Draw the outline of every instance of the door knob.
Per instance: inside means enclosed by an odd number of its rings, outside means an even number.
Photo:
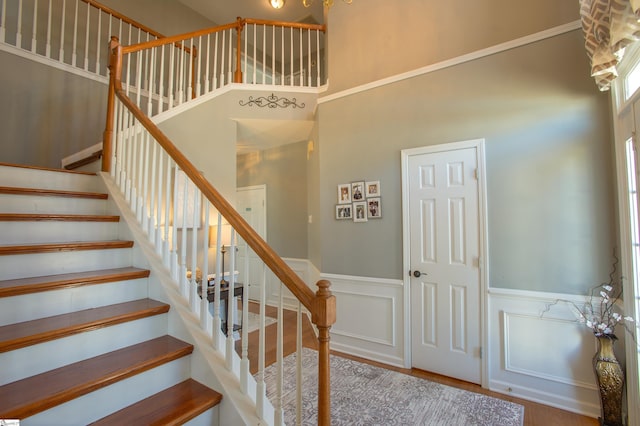
[[[416,270],[413,272],[413,276],[417,278],[418,278],[423,275],[427,275],[428,274],[423,272]]]

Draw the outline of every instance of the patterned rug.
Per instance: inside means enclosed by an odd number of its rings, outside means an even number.
[[[444,426],[479,425],[522,426],[524,417],[524,407],[518,404],[448,386],[340,357],[331,355],[331,385],[332,425],[440,425]],[[317,352],[303,347],[302,359],[303,371],[303,392],[302,425],[317,425],[316,409],[317,381]],[[283,401],[286,425],[295,425],[295,367],[296,353],[284,358],[284,384]],[[265,381],[267,385],[267,397],[275,403],[276,364],[265,369]]]

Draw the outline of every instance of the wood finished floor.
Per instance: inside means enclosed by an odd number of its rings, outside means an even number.
[[[481,386],[417,369],[402,369],[333,351],[333,354],[361,362],[396,371],[462,389],[521,404],[525,407],[524,426],[596,426],[600,424],[597,419],[577,414],[529,401],[511,397],[484,389]],[[284,310],[284,357],[296,351],[296,312]],[[266,347],[265,362],[266,366],[273,364],[276,358],[276,338],[277,328],[274,324],[267,327],[265,342]],[[317,343],[313,329],[307,317],[303,315],[303,347],[317,349]],[[257,350],[251,350],[258,347],[258,332],[249,333],[249,356],[252,375],[257,371]],[[267,307],[266,315],[274,318],[278,317],[275,308]],[[250,302],[248,311],[258,313],[258,305]],[[236,341],[236,350],[240,354],[241,342]]]

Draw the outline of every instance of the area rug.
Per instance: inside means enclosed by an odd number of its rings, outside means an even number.
[[[260,315],[252,312],[248,312],[247,331],[249,333],[258,330],[260,325]],[[277,322],[276,318],[270,318],[272,317],[265,316],[265,327]],[[238,315],[243,315],[240,311]]]
[[[331,425],[440,425],[444,426],[481,425],[522,426],[524,418],[524,406],[484,395],[463,390],[337,356],[330,355],[331,375]],[[302,425],[317,425],[317,351],[302,348],[303,384]],[[284,381],[283,402],[286,425],[295,425],[295,375],[296,353],[284,358]],[[265,382],[267,386],[267,395],[271,401],[275,402],[277,368],[274,364],[265,369]]]

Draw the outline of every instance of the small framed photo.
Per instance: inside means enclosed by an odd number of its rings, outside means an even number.
[[[380,181],[368,181],[365,183],[366,193],[366,198],[376,197],[380,197],[381,196],[380,187]]]
[[[368,219],[375,219],[382,218],[381,201],[381,197],[375,197],[367,199],[367,209]]]
[[[357,182],[352,182],[351,185],[351,189],[352,199],[354,202],[363,201],[365,198],[365,183],[364,181],[361,181]]]
[[[352,202],[352,198],[351,185],[349,184],[342,184],[338,185],[337,190],[338,204],[349,204]]]
[[[366,222],[367,220],[367,205],[366,201],[361,201],[359,202],[354,202],[353,205],[353,221],[356,222]]]
[[[334,207],[336,207],[335,213],[337,221],[338,220],[351,219],[353,218],[352,211],[352,205],[350,204],[338,204]]]

